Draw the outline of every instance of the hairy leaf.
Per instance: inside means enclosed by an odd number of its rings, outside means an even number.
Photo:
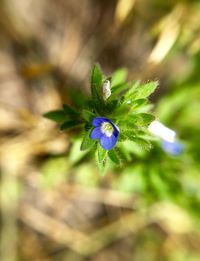
[[[83,138],[83,140],[81,144],[81,148],[79,148],[83,151],[84,150],[91,149],[94,145],[96,142],[97,141],[93,140],[90,138],[91,130],[90,130],[86,132]]]
[[[99,149],[100,145],[98,144],[96,152],[95,156],[96,154],[96,160],[99,171],[102,176],[105,175],[108,165],[107,156],[107,152],[103,160],[100,161],[99,156],[102,157],[100,156],[104,156],[104,153],[100,152],[99,154]],[[103,155],[100,155],[101,154]]]
[[[140,83],[139,81],[136,81],[132,83],[131,84],[128,90],[126,91],[125,96],[125,101],[126,103],[132,100],[137,99],[136,95],[137,91],[138,87],[139,89]]]
[[[107,151],[102,148],[100,144],[99,143],[97,148],[98,152],[98,159],[99,163],[103,163],[106,157],[107,153]]]
[[[108,151],[108,155],[111,160],[116,164],[120,164],[120,160],[118,155],[117,154],[117,153],[115,149],[111,149],[113,150]]]
[[[135,100],[129,102],[129,103],[131,107],[131,109],[135,110],[139,108],[145,104],[146,104],[147,100],[145,99],[137,99]]]
[[[114,94],[115,96],[120,93],[127,90],[129,86],[129,84],[127,83],[120,83],[120,84],[113,86],[111,90],[113,96]],[[109,98],[112,99],[112,96]]]
[[[101,87],[102,87],[103,79],[103,75],[101,71],[100,66],[97,64],[95,64],[92,70],[91,81],[91,86],[92,100],[95,107],[97,111],[101,111],[101,108],[103,108],[104,102],[102,98]]]
[[[151,114],[145,113],[141,113],[136,115],[140,116],[139,117],[137,121],[139,123],[137,124],[143,125],[147,125],[151,123],[155,118],[155,116]]]
[[[131,141],[133,141],[139,145],[144,149],[148,150],[151,149],[152,145],[151,144],[148,140],[144,139],[141,137],[136,137],[136,138]]]
[[[150,82],[140,86],[141,87],[137,88],[137,99],[146,98],[148,97],[154,92],[158,85],[158,81],[153,81],[151,82]]]

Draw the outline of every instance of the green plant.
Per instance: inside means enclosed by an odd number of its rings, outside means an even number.
[[[110,78],[106,78],[103,74],[98,63],[93,68],[91,74],[91,97],[86,99],[82,106],[77,108],[64,104],[62,110],[51,111],[44,114],[45,117],[59,123],[61,131],[65,131],[74,128],[85,131],[80,149],[83,150],[92,150],[96,155],[97,162],[102,173],[103,173],[110,162],[122,166],[123,162],[129,160],[130,156],[126,141],[131,141],[138,144],[145,149],[150,149],[152,137],[148,131],[148,125],[154,120],[154,116],[150,112],[152,107],[148,102],[148,98],[155,90],[159,82],[150,82],[143,84],[139,82],[126,82],[127,71],[125,69],[121,69],[115,72]],[[73,135],[77,135],[76,131]],[[102,135],[104,136],[102,140]]]

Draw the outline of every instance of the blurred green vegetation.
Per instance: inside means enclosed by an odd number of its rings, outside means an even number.
[[[1,261],[24,260],[95,260],[127,260],[150,261],[158,260],[181,261],[196,261],[200,259],[200,149],[200,75],[199,71],[200,59],[200,1],[119,0],[105,1],[96,0],[76,1],[61,1],[8,0],[0,2],[0,112],[0,138],[1,202],[0,206],[1,220]],[[128,79],[146,81],[159,80],[159,88],[151,97],[154,113],[159,121],[176,131],[180,141],[184,146],[184,152],[176,156],[168,155],[161,147],[159,141],[153,141],[153,148],[147,151],[135,142],[126,142],[124,148],[128,162],[121,168],[113,166],[105,177],[100,176],[91,153],[80,151],[82,133],[61,133],[55,124],[42,117],[43,113],[49,110],[57,110],[65,103],[80,107],[90,94],[88,81],[91,67],[98,60],[107,76],[120,68],[128,68]]]

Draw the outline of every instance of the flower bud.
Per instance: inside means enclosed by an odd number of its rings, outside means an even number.
[[[105,80],[102,87],[102,96],[104,100],[104,101],[108,99],[111,95],[110,81],[109,80]]]

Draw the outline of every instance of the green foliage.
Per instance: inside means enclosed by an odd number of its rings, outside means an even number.
[[[90,123],[95,116],[95,114],[94,113],[90,111],[85,109],[85,110],[82,111],[82,115],[85,120]]]
[[[106,172],[108,159],[107,156],[107,151],[105,151],[98,143],[96,153],[96,160],[99,171],[102,174],[100,175],[104,175]]]
[[[76,117],[79,113],[74,109],[68,105],[66,104],[63,105],[63,110],[66,115],[70,118]]]
[[[64,131],[65,130],[69,130],[67,129],[73,128],[80,124],[81,123],[75,120],[68,120],[70,121],[65,121],[65,122],[61,124],[60,129],[60,130]]]
[[[108,151],[108,155],[111,160],[112,161],[116,164],[118,164],[116,165],[120,164],[120,159],[117,153],[116,149],[113,149]]]
[[[101,113],[101,111],[103,111],[104,106],[104,102],[102,97],[101,90],[102,85],[103,81],[103,75],[101,71],[100,67],[97,63],[93,68],[92,70],[91,79],[91,88],[92,100],[94,108],[95,109],[97,113]]]
[[[140,125],[141,126],[145,125],[149,125],[149,123],[150,123],[156,118],[152,115],[147,113],[141,113],[137,115],[137,121]]]
[[[83,141],[82,141],[80,149],[83,151],[83,150],[87,150],[92,148],[94,146],[95,142],[95,141],[90,138],[90,136],[91,130],[90,130],[86,132],[83,138]]]
[[[107,151],[103,149],[100,145],[101,144],[98,144],[97,149],[98,160],[99,164],[104,164],[105,159],[107,154]]]
[[[116,86],[124,83],[126,80],[128,73],[126,69],[125,68],[121,68],[123,69],[120,69],[114,72],[111,79],[112,83],[112,86]]]
[[[158,84],[157,82],[150,82],[145,84],[141,84],[138,81],[129,83],[126,82],[127,72],[125,69],[119,69],[109,78],[104,76],[98,64],[93,67],[91,74],[91,97],[83,100],[88,101],[80,108],[74,108],[66,104],[63,105],[63,110],[45,113],[45,117],[51,119],[60,123],[60,129],[64,131],[79,126],[84,126],[84,135],[80,147],[81,151],[89,150],[93,150],[96,157],[96,161],[100,171],[104,173],[111,163],[121,166],[126,162],[131,160],[132,156],[132,152],[127,150],[127,145],[126,141],[130,141],[136,144],[143,149],[148,150],[151,148],[150,135],[147,128],[150,123],[154,120],[154,116],[149,112],[151,108],[148,103],[147,97],[155,91]],[[102,148],[98,140],[92,140],[90,136],[93,129],[92,122],[95,117],[105,117],[112,121],[120,130],[119,138],[116,147],[108,151]],[[102,88],[105,79],[111,83],[111,94],[107,99],[103,98],[103,92]]]
[[[142,106],[147,103],[147,100],[143,98],[144,99],[140,98],[142,99],[138,99],[130,101],[130,102],[132,109],[137,109],[141,107]]]
[[[156,81],[154,82],[150,82],[140,86],[140,87],[137,88],[137,97],[138,99],[150,97],[149,96],[154,92],[158,85],[158,82]]]
[[[53,110],[55,111],[50,111],[42,115],[46,118],[52,120],[59,123],[59,122],[63,122],[66,118],[66,116],[63,110]]]

